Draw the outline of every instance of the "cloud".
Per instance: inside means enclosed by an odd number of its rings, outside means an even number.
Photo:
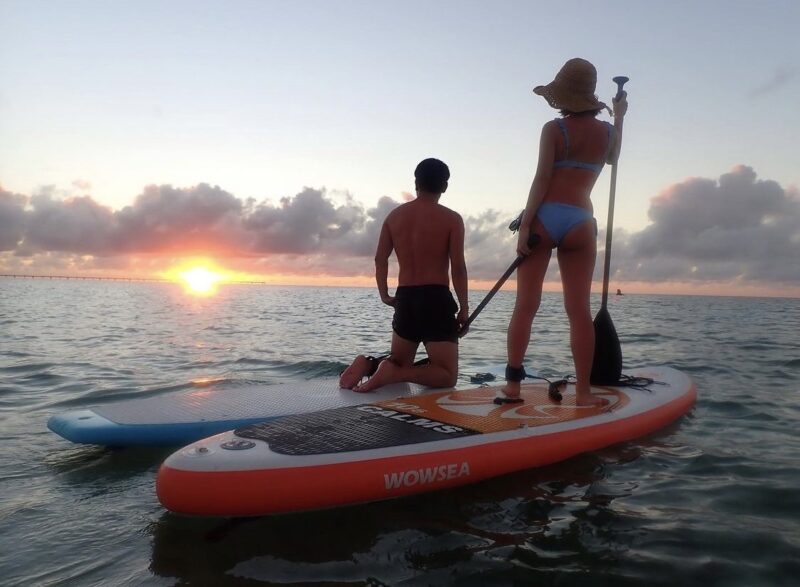
[[[375,206],[368,209],[347,193],[330,194],[323,189],[305,188],[297,194],[274,202],[239,198],[217,186],[199,184],[193,187],[147,186],[131,205],[115,211],[86,196],[72,197],[49,186],[28,197],[0,190],[0,252],[0,269],[31,273],[47,268],[83,272],[110,270],[146,272],[183,257],[203,255],[225,257],[225,263],[253,273],[320,274],[336,276],[372,276],[372,258],[382,223],[391,210],[408,199],[407,195],[380,198]],[[649,211],[650,225],[639,231],[614,230],[612,276],[614,282],[707,282],[759,284],[763,282],[800,286],[800,197],[795,189],[785,189],[773,181],[759,179],[752,168],[741,165],[716,179],[690,178],[670,186],[651,199]],[[465,217],[467,262],[471,279],[495,281],[515,258],[514,237],[506,227],[516,213],[490,209],[480,214]],[[595,279],[601,280],[604,236],[601,229]],[[559,281],[557,262],[552,262],[546,280]]]
[[[147,186],[142,194],[138,195],[133,204],[116,212],[110,222],[111,231],[109,247],[95,250],[94,254],[182,251],[214,252],[221,251],[235,251],[244,246],[240,229],[245,203],[217,186],[202,183],[192,188],[174,188],[169,185]]]
[[[72,182],[72,187],[77,190],[85,192],[90,191],[92,186],[90,182],[85,180],[77,179]]]
[[[719,280],[769,281],[800,284],[800,199],[796,192],[784,189],[774,181],[758,179],[752,168],[740,165],[716,180],[692,178],[671,186],[652,199],[649,214],[652,223],[638,233],[625,236],[621,247],[623,260],[617,273],[618,278],[633,280],[669,280],[676,279],[692,281]]]
[[[66,200],[55,199],[50,191],[46,190],[32,196],[30,200],[30,210],[25,212],[25,230],[22,240],[17,249],[18,254],[27,255],[39,252],[53,251],[86,254],[109,249],[114,214],[111,209],[101,205],[88,196],[70,198]]]
[[[516,258],[516,237],[508,230],[508,225],[513,219],[514,215],[510,213],[503,213],[496,210],[488,210],[482,214],[465,218],[465,249],[468,262],[468,271],[471,278],[486,279],[498,279],[508,266]]]
[[[6,191],[0,187],[0,252],[5,251],[14,251],[24,236],[26,225],[26,218],[24,209],[27,203],[27,197]]]
[[[751,98],[755,98],[775,92],[796,79],[798,74],[798,70],[795,66],[791,68],[781,68],[775,71],[771,78],[770,78],[762,84],[751,90],[749,94]]]
[[[380,198],[376,206],[367,209],[347,193],[336,199],[324,190],[308,188],[293,196],[283,198],[276,204],[267,201],[243,200],[216,186],[201,184],[190,188],[176,188],[169,185],[147,186],[131,205],[116,211],[99,203],[90,196],[72,196],[51,186],[45,187],[28,197],[0,190],[0,250],[54,268],[53,255],[78,258],[119,259],[126,255],[223,255],[227,257],[269,258],[269,266],[308,271],[311,266],[323,271],[326,263],[353,269],[352,257],[371,257],[384,219],[400,202],[387,197]],[[372,266],[364,263],[364,273],[372,273]],[[0,264],[9,266],[8,253]],[[306,262],[298,264],[297,256],[306,257]]]
[[[341,241],[358,240],[358,234],[363,232],[367,220],[362,206],[358,204],[348,195],[344,203],[338,206],[322,191],[306,188],[302,192],[291,198],[282,198],[278,207],[265,203],[255,206],[244,220],[244,228],[254,236],[252,247],[255,252],[302,254],[311,253],[323,249],[342,251]]]

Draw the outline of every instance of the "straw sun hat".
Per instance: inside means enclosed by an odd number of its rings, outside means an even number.
[[[553,108],[568,110],[575,113],[605,108],[609,109],[606,104],[598,100],[595,94],[597,75],[595,67],[588,61],[578,58],[574,58],[567,61],[550,84],[533,88],[534,93],[543,97]]]

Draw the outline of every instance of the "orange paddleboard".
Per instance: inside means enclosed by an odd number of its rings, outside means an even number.
[[[501,386],[443,391],[291,416],[241,428],[194,443],[168,457],[158,473],[157,492],[162,505],[173,511],[192,515],[243,516],[323,508],[386,499],[470,483],[519,470],[554,463],[580,453],[631,440],[664,427],[689,411],[696,401],[696,388],[688,376],[667,366],[632,370],[630,374],[655,381],[646,387],[597,387],[592,392],[605,400],[604,406],[576,406],[573,385],[567,388],[560,403],[548,397],[546,384],[525,384],[522,389],[523,403],[498,405],[492,402]]]

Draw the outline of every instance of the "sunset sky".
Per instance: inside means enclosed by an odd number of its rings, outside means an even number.
[[[631,2],[437,1],[80,1],[0,0],[0,273],[107,275],[157,275],[198,262],[240,276],[282,283],[371,285],[373,251],[383,217],[413,192],[413,168],[419,160],[433,155],[449,163],[453,177],[441,203],[462,213],[467,224],[467,265],[476,284],[490,285],[514,258],[514,240],[505,226],[522,209],[535,168],[540,126],[557,115],[531,88],[549,82],[566,59],[580,55],[597,65],[599,98],[610,102],[616,75],[628,75],[629,108],[616,200],[612,286],[628,291],[800,296],[800,167],[796,148],[800,131],[800,3],[795,0]],[[599,225],[606,225],[610,169],[605,169],[592,196]],[[559,283],[555,262],[547,279]]]

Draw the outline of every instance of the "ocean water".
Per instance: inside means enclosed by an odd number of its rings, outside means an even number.
[[[158,502],[153,487],[158,466],[173,449],[113,449],[74,445],[47,431],[46,420],[54,413],[107,402],[189,389],[197,385],[232,386],[255,383],[270,384],[337,374],[357,352],[382,352],[388,347],[391,313],[370,289],[228,286],[209,298],[193,297],[170,284],[0,279],[0,585],[739,585],[798,585],[800,562],[800,300],[628,295],[610,298],[609,310],[621,337],[625,368],[667,363],[694,378],[699,396],[695,410],[668,428],[638,440],[580,456],[561,463],[460,488],[390,501],[310,513],[242,519],[187,518],[166,512]],[[462,378],[505,360],[505,332],[514,294],[502,291],[478,318],[460,346]],[[535,326],[528,364],[549,375],[572,373],[561,295],[546,293]],[[471,293],[474,308],[485,292]]]

